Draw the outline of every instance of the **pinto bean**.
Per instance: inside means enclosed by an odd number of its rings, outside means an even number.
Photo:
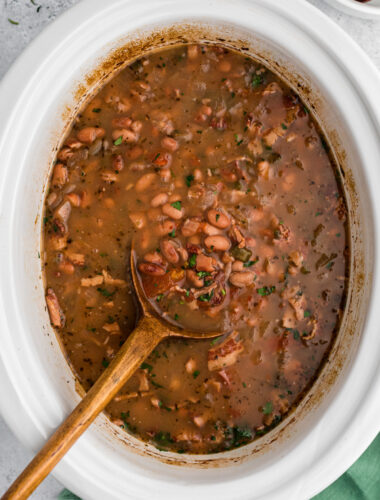
[[[184,209],[181,207],[179,210],[169,203],[167,203],[163,205],[162,210],[164,214],[173,219],[178,220],[182,218],[184,214]]]
[[[204,285],[204,281],[202,278],[198,277],[196,272],[193,270],[190,269],[186,270],[186,277],[187,279],[191,284],[193,286],[196,288],[202,288]]]
[[[219,235],[223,234],[222,230],[206,222],[202,222],[204,223],[201,223],[201,228],[202,232],[209,236]]]
[[[232,263],[232,271],[244,271],[244,263],[241,261],[238,260]]]
[[[231,69],[231,64],[230,62],[226,60],[221,60],[218,66],[218,68],[221,72],[228,73]]]
[[[154,263],[143,262],[138,265],[139,270],[143,273],[146,274],[153,276],[162,276],[166,274],[166,272],[164,268],[159,265]]]
[[[208,211],[207,216],[210,223],[214,226],[218,228],[225,229],[229,227],[230,225],[230,221],[229,217],[219,210],[215,209],[212,209]]]
[[[187,250],[185,248],[181,247],[177,250],[179,254],[182,261],[182,262],[186,262],[187,261],[189,256]]]
[[[168,201],[168,194],[163,192],[156,195],[151,201],[151,206],[155,208],[163,205]]]
[[[140,157],[143,153],[143,149],[139,146],[135,146],[133,147],[125,153],[127,159],[132,160],[134,160]]]
[[[159,175],[161,179],[161,181],[165,183],[169,182],[171,178],[171,174],[170,169],[161,169],[159,173]]]
[[[196,182],[200,182],[203,181],[203,174],[201,170],[199,169],[194,169],[193,173],[194,179]]]
[[[150,187],[157,179],[157,175],[154,173],[150,172],[145,174],[136,182],[135,188],[136,192],[140,192],[144,191]]]
[[[144,261],[156,264],[163,266],[164,263],[162,258],[160,254],[157,252],[150,252],[144,255]]]
[[[129,117],[125,116],[123,117],[119,117],[113,118],[111,123],[113,128],[129,128],[132,123],[132,119]]]
[[[69,261],[68,260],[64,260],[60,262],[58,266],[59,271],[63,272],[65,274],[70,275],[74,274],[75,270],[75,268],[73,264]]]
[[[52,180],[52,185],[59,188],[63,187],[68,181],[68,170],[66,166],[61,163],[57,163],[54,168]]]
[[[112,137],[114,141],[115,141],[121,137],[123,142],[130,143],[132,143],[137,142],[138,138],[138,134],[128,129],[125,128],[121,129],[115,129],[112,133]]]
[[[105,136],[105,131],[103,128],[93,127],[85,127],[78,132],[77,135],[78,140],[86,144],[92,144],[97,138],[101,138]]]
[[[179,261],[179,255],[172,241],[168,240],[162,240],[160,244],[161,251],[164,257],[169,263],[173,264],[177,264]]]
[[[168,235],[170,233],[176,229],[176,224],[174,221],[170,220],[166,220],[156,226],[156,233],[160,236]]]
[[[194,235],[189,237],[188,239],[188,243],[191,245],[199,245],[201,243],[201,239],[199,235],[197,234]]]
[[[177,142],[174,138],[168,137],[166,137],[162,139],[161,143],[162,147],[171,152],[175,152],[178,148],[179,147],[178,140]]]
[[[229,249],[231,245],[230,241],[227,237],[219,235],[214,235],[216,236],[209,236],[205,238],[204,242],[207,248],[216,251],[225,251]]]
[[[123,170],[124,166],[124,161],[122,156],[120,155],[114,155],[112,159],[112,166],[114,169],[115,170],[119,172]]]
[[[229,278],[230,283],[236,287],[240,288],[248,286],[253,284],[255,276],[255,273],[251,271],[246,271],[248,272],[232,272]]]

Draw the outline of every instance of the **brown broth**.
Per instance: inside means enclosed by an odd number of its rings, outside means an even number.
[[[113,422],[161,449],[193,453],[219,452],[245,444],[276,426],[300,400],[315,379],[332,344],[340,324],[347,283],[348,247],[346,205],[324,138],[302,101],[284,82],[257,61],[216,46],[180,46],[145,57],[126,67],[97,94],[77,118],[57,157],[47,198],[44,222],[46,297],[52,323],[56,328],[71,366],[86,390],[92,386],[136,324],[136,307],[128,267],[131,242],[135,240],[142,284],[155,309],[169,321],[194,330],[219,330],[226,333],[214,341],[165,340],[151,355],[106,409]]]

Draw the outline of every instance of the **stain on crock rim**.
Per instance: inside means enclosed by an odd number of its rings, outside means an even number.
[[[136,59],[165,48],[192,43],[216,44],[254,58],[282,78],[299,95],[309,108],[327,140],[332,158],[337,168],[337,173],[344,191],[349,211],[348,233],[350,246],[349,281],[344,313],[339,330],[327,357],[320,368],[317,378],[294,410],[290,412],[282,422],[266,434],[249,444],[233,450],[209,455],[194,455],[160,451],[151,444],[144,442],[120,429],[107,418],[102,425],[110,439],[116,438],[120,440],[132,451],[170,465],[203,468],[217,468],[231,466],[251,459],[255,456],[266,453],[267,449],[275,443],[290,440],[298,423],[325,401],[341,372],[355,355],[360,339],[364,317],[358,312],[362,309],[357,306],[358,300],[365,300],[365,266],[363,246],[360,231],[361,218],[359,212],[359,202],[354,177],[347,164],[347,156],[341,139],[339,130],[324,122],[321,117],[325,112],[325,99],[308,76],[302,75],[296,67],[286,67],[282,65],[280,52],[269,50],[260,40],[255,39],[256,48],[252,45],[252,34],[246,39],[236,35],[229,25],[215,27],[198,23],[175,23],[164,28],[137,32],[129,34],[127,43],[124,39],[117,40],[102,59],[98,61],[98,65],[79,82],[73,84],[73,101],[67,104],[62,113],[62,119],[66,126],[56,134],[59,139],[52,147],[52,166],[56,155],[76,115],[99,90],[120,71]],[[84,396],[84,390],[79,381],[75,378],[75,386],[79,395]],[[41,224],[44,197],[40,205],[40,210],[36,217],[36,223]],[[47,187],[51,167],[45,180]],[[57,339],[64,353],[58,334]]]

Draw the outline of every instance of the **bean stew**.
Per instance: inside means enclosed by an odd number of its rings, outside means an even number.
[[[138,314],[128,267],[132,239],[136,248],[138,276],[155,311],[173,324],[196,331],[222,331],[221,336],[211,341],[168,340],[159,345],[106,409],[113,423],[162,450],[201,454],[225,451],[248,443],[275,427],[299,402],[315,380],[337,334],[345,303],[349,253],[346,202],[328,146],[311,113],[292,89],[259,61],[215,45],[184,45],[155,52],[130,64],[105,85],[77,117],[57,156],[47,196],[44,223],[44,269],[47,307],[70,364],[84,388],[88,390],[113,358],[136,323]]]

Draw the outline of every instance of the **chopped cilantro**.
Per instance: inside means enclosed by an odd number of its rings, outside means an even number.
[[[262,296],[267,296],[275,292],[276,288],[275,286],[269,286],[271,287],[264,286],[264,287],[257,289],[257,293]]]
[[[209,293],[201,295],[198,299],[199,300],[202,302],[209,302],[213,296],[214,295],[214,291],[213,290]]]
[[[288,127],[283,123],[281,123],[281,126],[283,130],[287,130]]]
[[[252,87],[255,88],[259,86],[263,83],[263,79],[261,75],[254,75],[251,82]]]
[[[97,291],[103,295],[105,297],[110,297],[116,292],[111,292],[106,289],[101,288],[97,288]]]
[[[176,233],[175,229],[173,229],[169,234],[168,232],[168,236],[172,237],[173,238],[175,237]]]
[[[100,113],[101,112],[101,108],[94,108],[93,107],[92,112],[96,113]]]
[[[114,141],[114,145],[117,146],[121,144],[123,140],[123,138],[124,137],[120,136]]]
[[[268,401],[269,402],[266,402],[262,409],[262,412],[266,415],[267,415],[271,414],[273,410],[273,406],[272,402]]]
[[[186,183],[187,187],[190,187],[192,182],[193,180],[194,182],[194,175],[190,174],[191,175],[187,175],[185,178]]]
[[[192,375],[193,375],[193,377],[194,379],[198,377],[200,373],[200,372],[199,370],[195,370]]]
[[[161,300],[164,296],[164,294],[159,294],[158,296],[157,294],[156,301],[158,302],[162,301]]]
[[[221,290],[221,293],[224,297],[226,295],[226,291],[223,287]]]
[[[147,369],[149,373],[150,372],[153,370],[153,366],[145,362],[143,362],[140,366],[140,368],[144,370],[145,369]]]
[[[177,210],[180,211],[181,209],[181,201],[176,201],[172,203],[171,202],[171,206]]]
[[[180,316],[176,313],[175,312],[174,319],[176,321],[178,321],[179,317]]]
[[[199,271],[198,273],[197,271],[197,276],[201,278],[203,278],[207,276],[209,276],[212,274],[209,272],[203,271]]]
[[[109,361],[103,358],[102,363],[102,365],[105,369],[106,368],[109,366]]]
[[[197,258],[196,254],[191,254],[188,263],[189,261],[189,267],[194,268],[196,264],[196,256]]]
[[[306,318],[310,317],[311,313],[309,310],[305,310],[304,313],[304,318]]]

